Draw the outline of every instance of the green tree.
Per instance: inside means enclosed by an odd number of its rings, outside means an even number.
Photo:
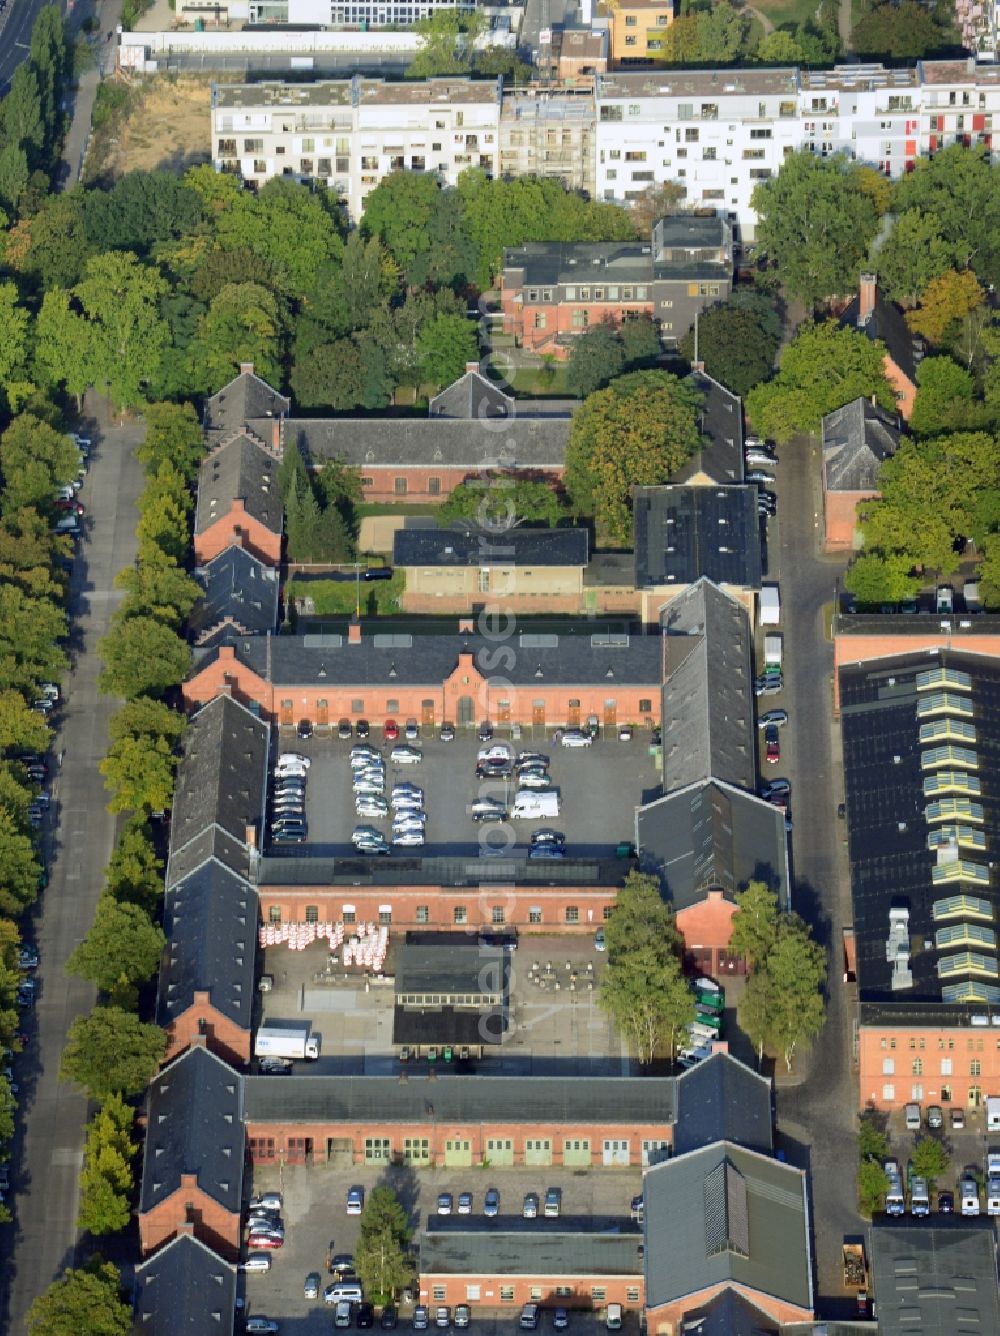
[[[27,153],[19,144],[9,143],[0,147],[0,206],[12,213],[16,212],[20,200],[27,190],[30,172]]]
[[[110,812],[119,813],[124,811],[161,812],[171,807],[177,758],[173,740],[163,733],[127,733],[116,740],[98,766],[112,799],[108,805]],[[134,705],[141,703],[144,698],[128,703]],[[179,716],[173,716],[180,723]]]
[[[79,451],[65,434],[56,431],[31,413],[23,413],[14,419],[0,438],[0,467],[4,480],[2,507],[5,512],[28,506],[43,508],[49,505],[58,489],[76,477],[79,463]]]
[[[156,373],[168,338],[167,328],[157,309],[157,303],[167,290],[166,281],[156,270],[143,265],[132,252],[122,251],[95,255],[87,261],[84,278],[73,291],[89,324],[91,379],[94,384],[106,388],[115,403],[128,408],[143,402],[145,387]]]
[[[67,634],[68,625],[65,609],[49,598],[28,595],[15,585],[8,583],[0,586],[0,686],[15,686],[26,694],[35,690],[39,681],[59,681],[66,669],[66,656],[59,643]]]
[[[545,524],[553,528],[567,513],[564,502],[549,482],[524,477],[519,474],[497,473],[488,477],[459,484],[435,511],[439,524],[448,525],[461,521],[472,521],[481,525],[495,527],[519,524]]]
[[[83,395],[92,382],[94,370],[90,327],[86,319],[72,306],[69,292],[56,288],[45,293],[35,326],[35,368],[40,383],[52,387],[62,386],[76,399],[78,407],[82,405]]]
[[[136,1095],[145,1089],[162,1060],[166,1045],[166,1034],[157,1026],[143,1023],[131,1012],[115,1006],[99,1006],[87,1015],[76,1018],[70,1026],[60,1065],[60,1079],[78,1084],[94,1101],[102,1102],[113,1094]]]
[[[759,43],[757,51],[757,59],[760,63],[782,65],[798,65],[804,63],[804,52],[802,46],[791,33],[782,29],[777,29],[764,36]]]
[[[200,388],[210,391],[228,382],[237,374],[241,363],[250,362],[263,379],[274,385],[282,384],[282,359],[283,315],[278,298],[266,288],[256,283],[232,284],[222,287],[199,323],[191,351],[193,361],[198,367],[197,379]]]
[[[478,264],[478,255],[465,221],[462,198],[455,190],[446,190],[439,193],[427,229],[428,246],[426,250],[416,256],[406,271],[406,281],[412,287],[447,287],[462,293],[474,282]]]
[[[10,917],[17,917],[36,900],[42,869],[36,857],[33,841],[10,812],[0,808],[0,914]]]
[[[134,616],[116,622],[100,643],[99,650],[104,667],[99,679],[100,690],[129,700],[141,695],[159,696],[184,681],[190,669],[191,654],[186,642],[177,632],[147,616]]]
[[[895,218],[888,235],[879,247],[877,254],[878,276],[883,290],[894,300],[913,306],[929,283],[951,268],[953,247],[941,237],[941,225],[936,217],[914,207],[903,212]]]
[[[704,364],[706,372],[734,393],[745,397],[751,389],[770,375],[781,339],[781,320],[771,301],[764,294],[738,289],[727,302],[710,307],[700,315],[698,326],[698,360]],[[695,341],[693,327],[680,341],[680,352],[690,362],[695,361]]]
[[[631,539],[631,488],[637,485],[653,485],[665,482],[697,448],[699,437],[697,410],[701,400],[693,387],[667,372],[643,371],[626,375],[588,397],[574,416],[566,458],[565,485],[579,513],[592,514],[613,543],[627,544]]]
[[[889,1190],[890,1182],[881,1164],[873,1160],[865,1160],[859,1165],[858,1176],[858,1187],[859,1209],[864,1216],[869,1218],[880,1209]]]
[[[813,1039],[822,1029],[825,1017],[823,992],[826,978],[826,955],[823,949],[812,940],[805,925],[793,915],[782,921],[775,944],[763,964],[771,986],[770,1038],[785,1060],[787,1071],[791,1071],[793,1056],[798,1046]]]
[[[0,282],[0,395],[4,396],[8,410],[16,412],[22,401],[33,389],[27,370],[30,317],[28,311],[19,304],[17,288],[13,282]]]
[[[202,218],[202,199],[195,190],[168,171],[148,171],[136,170],[121,176],[109,190],[87,190],[84,199],[84,222],[88,241],[102,250],[121,250],[148,253],[155,244],[188,235],[196,230]]]
[[[627,878],[606,925],[607,965],[600,984],[599,1003],[623,1034],[627,1035],[641,1063],[650,1064],[659,1048],[665,1044],[672,1058],[679,1036],[695,1017],[694,997],[682,974],[679,957],[679,936],[672,911],[662,898],[657,878],[632,871]]]
[[[177,631],[203,593],[202,587],[154,543],[144,545],[135,566],[123,568],[115,578],[115,586],[126,591],[126,599],[122,606],[122,613],[129,617],[140,615],[151,617]]]
[[[84,191],[79,187],[56,194],[47,196],[33,216],[21,218],[11,229],[6,238],[5,261],[14,272],[30,280],[46,293],[56,288],[69,289],[81,278],[84,265],[92,250],[83,226],[83,207]]]
[[[190,403],[152,403],[144,409],[145,435],[136,452],[139,459],[145,464],[148,475],[158,473],[162,464],[168,463],[178,470],[189,484],[193,484],[205,452],[204,439],[196,411]]]
[[[812,307],[853,289],[879,224],[875,208],[856,167],[842,154],[824,158],[805,148],[786,157],[777,176],[756,186],[751,203],[758,216],[757,231],[758,246],[775,265],[787,289]]]
[[[51,740],[51,730],[38,713],[30,709],[23,695],[16,690],[3,687],[0,691],[0,745],[5,749],[43,753],[47,750]]]
[[[625,365],[624,347],[613,324],[608,322],[592,326],[573,341],[566,376],[567,386],[573,394],[583,398],[605,386],[623,372]]]
[[[886,1134],[872,1116],[863,1115],[859,1117],[858,1148],[860,1160],[873,1160],[877,1162],[881,1162],[890,1157],[890,1143]]]
[[[660,184],[647,186],[630,205],[630,213],[637,236],[645,241],[650,237],[653,225],[663,216],[682,212],[686,195],[684,186],[675,181],[667,181]]]
[[[163,892],[163,865],[155,850],[149,825],[145,818],[137,816],[128,820],[122,830],[104,875],[106,893],[122,904],[138,905],[151,915],[157,911]]]
[[[744,958],[752,971],[761,967],[776,942],[780,919],[777,894],[765,883],[760,881],[750,881],[745,890],[736,895],[737,912],[733,916],[729,950],[731,954]]]
[[[81,1192],[77,1226],[81,1231],[94,1235],[117,1233],[128,1227],[131,1219],[130,1194],[134,1184],[132,1162],[137,1148],[131,1137],[135,1111],[119,1096],[114,1095],[97,1111],[88,1128],[81,1179]]]
[[[132,1010],[136,1003],[136,985],[147,982],[158,970],[166,940],[160,928],[153,923],[143,909],[133,904],[122,904],[106,894],[99,898],[92,927],[66,961],[66,970],[92,982],[118,1006]]]
[[[21,62],[15,69],[7,95],[3,101],[3,130],[6,141],[23,149],[27,155],[29,166],[41,165],[46,135],[42,109],[42,102],[37,74],[31,62]]]
[[[394,1191],[389,1186],[377,1185],[369,1195],[360,1222],[360,1237],[355,1253],[356,1269],[366,1291],[376,1303],[390,1303],[395,1297],[396,1293],[412,1279],[413,1265],[408,1259],[406,1250],[411,1234],[406,1212]]]
[[[27,1318],[28,1336],[79,1336],[83,1332],[89,1336],[129,1336],[132,1326],[131,1306],[123,1300],[121,1276],[115,1266],[95,1258],[86,1268],[67,1271],[34,1300]]]
[[[985,607],[991,610],[1000,609],[1000,530],[989,535],[983,546],[983,557],[979,568],[980,592],[981,599]]]
[[[479,352],[475,324],[463,316],[441,314],[429,321],[422,327],[418,336],[417,345],[423,379],[439,387],[450,384],[464,373],[467,362],[478,360]]]
[[[866,552],[859,555],[848,570],[844,579],[845,588],[854,596],[860,606],[877,607],[888,603],[897,604],[914,597],[919,590],[921,581],[913,573],[913,563],[909,557],[898,555],[884,556],[875,552]]]
[[[905,173],[893,187],[892,211],[901,214],[912,208],[937,221],[940,237],[952,248],[952,267],[959,270],[972,267],[982,284],[1000,282],[1000,237],[991,220],[1000,215],[1000,176],[992,166],[990,150],[983,146],[968,148],[956,143],[928,157],[918,157],[911,172]]]
[[[886,2],[877,5],[861,17],[852,30],[850,42],[852,51],[867,59],[918,60],[942,46],[944,35],[932,14],[917,0],[899,0],[899,3]]]
[[[482,31],[484,24],[482,16],[477,14],[463,15],[456,9],[438,9],[426,17],[418,20],[413,27],[423,42],[406,72],[408,78],[419,79],[467,73],[471,70],[471,53],[474,40]]]
[[[918,388],[910,421],[911,429],[919,435],[931,435],[968,424],[975,391],[973,375],[947,356],[926,357],[918,365],[916,375]]]
[[[912,1159],[913,1170],[915,1175],[926,1179],[931,1187],[947,1173],[950,1163],[950,1158],[944,1144],[940,1139],[930,1136],[924,1136],[917,1139],[913,1150]]]
[[[437,209],[441,189],[433,173],[397,171],[384,177],[366,197],[364,215],[361,226],[362,233],[369,238],[377,238],[387,249],[403,271],[409,269],[418,255],[425,254],[430,245],[430,226]]]
[[[818,431],[824,415],[858,397],[875,398],[880,405],[892,411],[896,401],[883,371],[884,345],[868,339],[862,331],[838,325],[835,320],[804,324],[784,352],[778,374],[771,380],[756,386],[747,397],[747,413],[755,428],[764,436],[784,445],[797,433]]]

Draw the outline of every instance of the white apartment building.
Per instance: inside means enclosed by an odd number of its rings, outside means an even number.
[[[288,175],[304,181],[318,181],[340,192],[354,221],[362,215],[366,194],[393,170],[431,171],[444,182],[453,185],[464,170],[475,165],[496,176],[499,165],[500,80],[441,78],[421,82],[389,83],[356,75],[352,79],[299,84],[274,83],[212,85],[212,157],[217,170],[234,172],[257,186],[273,176]]]
[[[597,75],[597,197],[622,203],[635,198],[651,185],[673,180],[685,187],[688,205],[723,211],[745,240],[753,240],[756,219],[750,201],[757,183],[777,174],[785,156],[806,145],[824,156],[842,151],[896,179],[919,157],[955,142],[992,144],[993,117],[1000,113],[1000,67],[960,60],[920,63],[913,69],[890,70],[880,65],[841,66],[827,71],[788,69],[663,70]]]

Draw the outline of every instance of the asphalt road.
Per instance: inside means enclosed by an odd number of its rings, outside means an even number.
[[[6,10],[0,21],[0,97],[6,93],[15,70],[28,53],[32,29],[37,15],[48,0],[8,0]]]
[[[63,705],[52,757],[63,753],[62,767],[54,771],[52,816],[47,834],[50,851],[50,882],[35,908],[31,932],[40,952],[40,994],[36,1009],[26,1015],[30,1043],[17,1065],[20,1107],[12,1161],[14,1223],[3,1228],[0,1330],[21,1333],[32,1300],[73,1262],[86,1101],[58,1079],[59,1058],[70,1022],[91,1008],[96,994],[91,986],[64,973],[64,962],[90,925],[116,831],[97,766],[107,748],[107,722],[117,703],[97,693],[97,645],[122,594],[113,588],[114,575],[135,557],[136,500],[144,479],[132,449],[144,431],[140,425],[111,426],[103,403],[90,395],[84,425],[94,442],[91,468],[80,496],[88,511],[72,577],[72,669],[63,684]]]
[[[855,1199],[856,1081],[849,1044],[854,995],[842,981],[842,927],[851,920],[848,870],[842,824],[836,818],[836,805],[843,798],[839,732],[832,719],[833,646],[824,635],[824,606],[833,600],[835,583],[847,563],[821,553],[820,455],[815,440],[799,438],[780,451],[777,471],[778,521],[771,523],[770,579],[780,580],[786,688],[783,696],[768,699],[768,705],[788,709],[790,725],[782,730],[783,759],[777,770],[792,780],[793,908],[812,925],[816,936],[829,950],[829,1003],[825,1028],[801,1065],[807,1079],[796,1086],[778,1086],[778,1131],[790,1161],[810,1169],[819,1314],[827,1317],[852,1315],[841,1285],[841,1248],[844,1234],[861,1230]]]

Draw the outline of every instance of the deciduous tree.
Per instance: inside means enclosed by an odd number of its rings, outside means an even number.
[[[919,308],[907,314],[906,319],[911,329],[936,345],[941,344],[950,329],[983,303],[985,295],[974,273],[969,270],[948,270],[931,279],[921,295]]]
[[[412,1279],[413,1267],[407,1256],[406,1249],[411,1233],[405,1210],[393,1190],[386,1185],[377,1185],[369,1195],[360,1222],[360,1239],[355,1251],[356,1269],[367,1293],[378,1303],[391,1303],[399,1291]]]
[[[131,1136],[135,1112],[119,1095],[112,1095],[94,1116],[88,1127],[81,1178],[81,1194],[77,1225],[81,1231],[95,1235],[117,1233],[128,1227],[131,1219],[130,1195],[134,1184],[132,1163],[137,1147]]]
[[[87,1268],[67,1271],[33,1302],[28,1314],[27,1327],[29,1336],[78,1336],[85,1332],[89,1336],[128,1336],[132,1326],[131,1306],[123,1299],[121,1276],[114,1265],[95,1259]]]
[[[57,490],[76,477],[79,463],[78,450],[66,435],[57,431],[30,413],[24,413],[13,419],[0,439],[0,462],[4,483],[1,502],[4,512],[30,506],[41,509],[50,505]]]
[[[133,817],[124,825],[104,875],[106,893],[120,903],[138,905],[151,915],[157,911],[163,892],[162,862],[156,854],[148,822],[142,817]]]
[[[930,283],[950,269],[954,251],[952,246],[941,236],[941,225],[935,216],[914,207],[899,214],[877,253],[878,279],[885,293],[894,300],[913,306]]]
[[[931,13],[916,0],[899,0],[899,3],[880,3],[862,15],[851,32],[851,50],[868,59],[919,60],[943,44],[944,34]]]
[[[729,949],[730,953],[744,958],[752,971],[758,969],[766,959],[776,941],[780,918],[777,895],[765,882],[751,881],[745,890],[736,895],[737,911],[733,917]]]
[[[951,429],[972,425],[971,419],[975,385],[971,373],[946,356],[924,358],[918,365],[916,375],[918,388],[910,420],[911,429],[919,435],[932,435]]]
[[[866,1159],[859,1164],[858,1177],[858,1187],[859,1209],[864,1216],[869,1218],[882,1207],[885,1197],[889,1190],[890,1182],[881,1164],[874,1160]]]
[[[191,655],[187,643],[177,632],[148,616],[134,616],[116,622],[100,644],[99,650],[104,666],[99,679],[100,690],[129,700],[141,695],[159,696],[185,679],[190,669]]]
[[[950,1157],[944,1143],[938,1138],[927,1135],[917,1139],[913,1149],[912,1160],[914,1174],[927,1180],[931,1188],[947,1173],[950,1163]]]
[[[167,290],[167,284],[158,271],[141,263],[130,251],[100,253],[87,261],[84,278],[73,290],[89,326],[89,351],[92,383],[106,388],[116,405],[131,407],[143,402],[145,386],[155,374],[168,338],[167,328],[157,309],[157,303]]]
[[[518,474],[497,473],[486,478],[459,484],[436,510],[439,524],[448,524],[464,520],[486,526],[509,527],[524,523],[543,523],[553,528],[567,514],[565,503],[548,482],[526,478]],[[502,534],[494,538],[498,544],[502,543]]]
[[[825,1018],[824,990],[826,978],[826,954],[820,946],[812,940],[805,925],[792,915],[782,921],[777,939],[764,964],[772,988],[770,1038],[785,1060],[787,1070],[791,1071],[794,1054],[798,1047],[814,1038],[821,1031]]]
[[[439,388],[451,383],[462,375],[468,362],[478,360],[478,342],[474,324],[465,316],[440,314],[424,324],[416,340],[422,378]]]
[[[113,1094],[134,1095],[145,1089],[162,1060],[166,1045],[166,1034],[157,1026],[143,1023],[133,1013],[114,1006],[98,1006],[86,1016],[79,1017],[71,1023],[60,1066],[60,1079],[76,1083],[94,1100],[102,1102]]]
[[[284,315],[277,296],[258,283],[230,283],[221,289],[200,321],[191,349],[192,362],[198,369],[196,379],[200,389],[211,391],[229,382],[237,373],[242,362],[252,363],[257,374],[272,385],[280,386],[282,382],[282,346]]]
[[[701,314],[698,323],[697,360],[704,364],[706,372],[734,393],[745,397],[751,389],[770,375],[781,337],[781,320],[771,301],[762,293],[739,290],[726,302],[711,307]],[[680,340],[680,351],[689,362],[695,361],[694,327]]]
[[[88,933],[69,956],[65,967],[68,972],[89,980],[121,1006],[130,1010],[135,1007],[136,985],[148,981],[158,970],[165,942],[163,932],[150,919],[144,910],[135,904],[122,904],[105,893],[99,898],[93,923]]]
[[[942,239],[952,247],[953,267],[959,270],[971,267],[983,284],[1000,282],[1000,238],[992,220],[1000,214],[1000,176],[992,165],[989,148],[982,146],[970,148],[955,144],[928,156],[917,158],[913,171],[904,173],[893,189],[893,211],[900,213],[913,209],[937,220]]]
[[[920,579],[913,574],[913,561],[909,556],[892,554],[884,556],[876,552],[863,552],[857,557],[846,573],[844,580],[845,587],[855,598],[860,606],[874,608],[887,604],[897,604],[916,596],[920,586]]]
[[[205,452],[204,439],[196,411],[190,403],[152,403],[144,409],[145,435],[136,452],[150,474],[158,473],[162,465],[168,463],[178,470],[189,484],[193,484]]]

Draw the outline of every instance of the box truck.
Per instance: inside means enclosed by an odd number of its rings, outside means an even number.
[[[1000,1132],[1000,1097],[991,1097],[986,1098],[986,1123],[987,1131],[993,1132],[997,1131]]]
[[[537,819],[558,817],[560,809],[560,799],[557,791],[545,791],[519,790],[515,796],[510,814],[512,819]]]
[[[782,668],[782,656],[783,643],[781,634],[769,634],[764,637],[764,660],[765,668]]]
[[[781,619],[779,586],[775,585],[767,585],[762,587],[759,597],[759,623],[763,626],[775,626],[780,625]]]
[[[294,1060],[316,1060],[319,1056],[319,1037],[310,1033],[309,1022],[300,1027],[289,1023],[278,1023],[264,1022],[257,1031],[255,1046],[255,1057],[276,1057]]]

